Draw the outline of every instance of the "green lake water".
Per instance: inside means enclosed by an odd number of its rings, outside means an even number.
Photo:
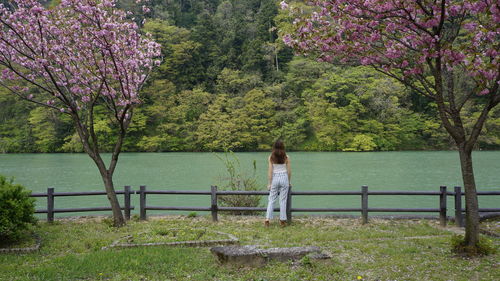
[[[293,190],[298,191],[322,191],[326,190],[347,191],[358,191],[362,185],[368,185],[370,190],[405,190],[438,191],[440,185],[446,185],[450,191],[457,185],[462,186],[458,154],[454,151],[416,151],[414,152],[367,152],[363,153],[341,152],[291,152]],[[218,178],[224,175],[224,166],[214,153],[122,153],[114,177],[116,190],[123,189],[123,185],[131,185],[133,190],[138,190],[141,184],[152,190],[210,190],[210,185],[219,185]],[[103,190],[101,179],[96,167],[87,154],[0,154],[0,174],[15,178],[15,182],[22,184],[34,192],[45,192],[48,187],[54,187],[56,192],[79,191],[98,191]],[[473,153],[475,175],[478,191],[500,190],[500,151],[478,151]],[[369,196],[369,207],[438,208],[438,196]],[[293,196],[293,207],[320,207],[325,208],[360,207],[360,196]],[[210,196],[168,195],[148,195],[148,205],[162,206],[191,206],[208,207],[210,203]],[[266,184],[267,158],[269,153],[261,152],[235,153],[239,160],[243,169],[251,173],[254,159],[256,164],[258,181],[264,190]],[[56,197],[55,208],[108,206],[105,196],[81,196],[79,197]],[[480,208],[500,208],[500,196],[479,196]],[[133,195],[133,203],[136,207],[132,214],[138,214],[138,195]],[[37,208],[45,208],[46,200],[39,198],[37,202]],[[452,215],[453,201],[448,199],[449,215]],[[164,212],[159,211],[150,213],[172,214],[180,212]],[[267,198],[263,196],[261,202],[262,207],[266,204]],[[56,214],[57,217],[76,214]],[[84,216],[90,213],[77,213]]]

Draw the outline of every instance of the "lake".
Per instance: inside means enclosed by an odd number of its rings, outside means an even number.
[[[294,191],[304,191],[343,190],[358,191],[362,185],[368,185],[370,190],[407,190],[438,191],[440,185],[446,185],[451,192],[456,185],[462,186],[458,152],[454,151],[406,151],[402,152],[289,152],[292,163],[292,182]],[[211,185],[220,185],[219,178],[224,175],[224,165],[217,157],[225,154],[203,153],[122,153],[114,177],[116,190],[120,190],[125,185],[131,185],[133,190],[138,190],[140,185],[145,185],[152,190],[210,190]],[[45,192],[48,187],[54,187],[56,192],[77,191],[92,191],[103,190],[101,179],[96,166],[86,154],[0,154],[0,174],[15,178],[15,182],[22,184],[34,192]],[[478,151],[473,154],[476,183],[479,191],[500,190],[500,151]],[[369,207],[415,207],[438,208],[438,196],[370,196]],[[296,196],[293,200],[293,207],[360,207],[360,196]],[[148,205],[165,206],[210,206],[210,196],[162,195],[148,195]],[[256,164],[256,176],[263,189],[266,185],[267,159],[269,153],[265,152],[234,153],[244,170],[252,174],[254,159]],[[55,208],[102,206],[108,206],[105,196],[86,196],[84,197],[56,197]],[[500,204],[500,196],[480,197],[480,207],[498,208]],[[133,197],[133,203],[136,207],[132,214],[138,214],[138,194]],[[40,198],[37,200],[38,208],[45,208],[46,201]],[[453,202],[450,197],[448,201],[449,210],[447,214],[452,215]],[[261,204],[265,205],[268,198],[262,197]],[[153,213],[172,214],[177,212],[164,212],[158,211]],[[56,214],[57,217],[76,214]],[[77,213],[83,216],[90,213]]]

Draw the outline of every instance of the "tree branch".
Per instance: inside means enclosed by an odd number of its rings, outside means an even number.
[[[0,17],[0,23],[1,23],[7,27],[15,33],[15,34],[29,50],[34,54],[36,54],[36,53],[26,42],[24,38],[20,35],[18,31],[11,26],[11,25],[6,22]],[[11,46],[12,46],[11,44],[6,41],[2,38],[2,42],[3,41],[7,43]],[[28,57],[30,56],[24,55]]]
[[[92,145],[96,153],[97,152],[98,154],[99,150],[99,146],[97,137],[95,133],[94,122],[94,111],[95,101],[94,99],[88,109],[89,111],[89,117],[88,115],[89,121],[89,126],[90,136],[92,140]]]
[[[59,108],[55,106],[38,101],[31,99],[29,99],[25,96],[19,93],[7,85],[5,84],[0,80],[0,85],[8,90],[14,94],[22,99],[39,105],[50,108],[55,110],[60,111],[60,108]],[[64,113],[66,113],[65,111]]]
[[[443,26],[444,26],[445,17],[446,7],[446,0],[441,0],[440,20],[438,27],[436,31],[436,34],[441,34]]]
[[[498,103],[498,102],[495,103],[496,96],[491,96],[489,99],[488,103],[483,109],[475,124],[474,125],[470,135],[469,138],[466,143],[466,147],[467,151],[468,151],[472,150],[473,146],[476,142],[479,136],[484,124],[491,109],[495,107]]]
[[[22,79],[31,84],[39,88],[52,95],[54,95],[53,91],[34,81],[25,76],[23,73],[14,68],[10,62],[9,60],[8,64],[2,62],[1,64],[5,66],[12,71]]]
[[[413,84],[406,80],[394,74],[384,70],[376,66],[372,65],[373,68],[377,71],[395,79],[407,86],[411,88],[420,94],[427,97],[432,99],[435,100],[435,96],[424,92]],[[431,93],[430,91],[427,92]],[[427,87],[426,90],[428,90]],[[425,84],[424,87],[425,89]]]
[[[423,5],[421,0],[417,0],[416,2],[417,4],[423,12],[427,15],[431,16],[432,14],[432,12],[426,9],[424,5]]]
[[[119,120],[120,130],[117,143],[116,143],[113,151],[112,158],[110,164],[109,172],[112,174],[114,172],[123,143],[127,130],[131,122],[133,113],[133,107],[131,107],[128,103],[125,107]]]

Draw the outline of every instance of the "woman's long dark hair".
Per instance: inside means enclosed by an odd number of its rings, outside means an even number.
[[[275,164],[284,164],[287,156],[285,151],[285,147],[283,142],[279,140],[277,140],[273,145],[273,147],[271,157],[271,162]]]

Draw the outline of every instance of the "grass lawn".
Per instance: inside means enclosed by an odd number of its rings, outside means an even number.
[[[41,221],[35,230],[42,238],[42,246],[38,252],[27,254],[0,254],[0,280],[242,280],[359,280],[471,280],[500,280],[500,254],[470,259],[454,256],[450,251],[451,231],[439,228],[437,221],[421,220],[383,220],[371,219],[369,224],[361,225],[360,220],[317,217],[295,217],[292,225],[281,229],[275,220],[269,229],[263,228],[263,218],[252,217],[221,216],[219,222],[213,223],[209,217],[166,216],[150,218],[147,222],[131,221],[123,228],[111,228],[108,221],[99,219],[59,220],[52,224]],[[257,245],[264,247],[319,246],[331,255],[332,259],[323,261],[306,259],[297,262],[273,263],[257,268],[235,268],[218,264],[208,248],[168,247],[163,246],[149,247],[100,249],[120,238],[130,236],[140,243],[151,241],[160,242],[180,241],[184,239],[213,238],[227,239],[227,237],[216,237],[215,231],[234,234],[242,245]],[[500,239],[488,237],[498,249]],[[489,222],[497,227],[499,222]]]

